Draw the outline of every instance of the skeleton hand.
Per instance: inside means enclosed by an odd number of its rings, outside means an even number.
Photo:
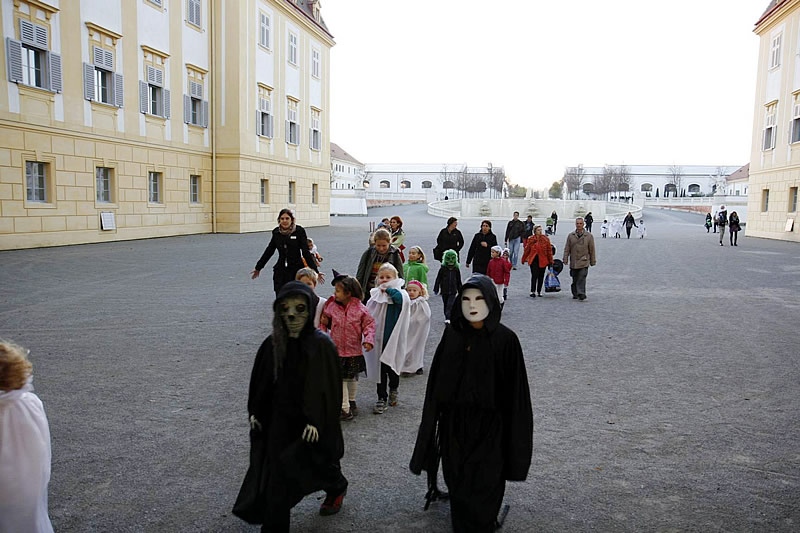
[[[318,432],[317,428],[311,425],[306,425],[306,426],[302,434],[302,439],[308,442],[318,442]]]
[[[250,423],[251,429],[256,429],[259,431],[263,430],[262,429],[261,423],[256,419],[254,415],[251,415],[249,421],[250,419]]]

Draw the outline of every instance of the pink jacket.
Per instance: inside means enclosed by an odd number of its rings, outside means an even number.
[[[489,260],[490,261],[487,268],[486,275],[492,279],[495,284],[499,284],[508,285],[510,280],[510,275],[512,267],[511,263],[507,260],[500,257]]]
[[[326,302],[323,311],[323,316],[328,316],[330,321],[328,328],[320,324],[319,329],[329,334],[337,348],[340,357],[350,357],[363,355],[362,342],[374,344],[375,324],[374,320],[363,303],[356,298],[351,298],[346,306],[336,302],[332,295]]]

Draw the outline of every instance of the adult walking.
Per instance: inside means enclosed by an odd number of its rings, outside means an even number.
[[[486,274],[488,264],[491,258],[491,247],[497,245],[496,237],[491,230],[492,225],[490,220],[483,220],[481,224],[481,230],[475,234],[469,248],[465,267],[469,268],[474,259],[473,273],[477,273]]]
[[[707,213],[706,217],[705,226],[707,229],[707,233],[709,233],[713,222],[711,213]]]
[[[457,229],[458,221],[456,217],[450,217],[447,221],[447,226],[440,231],[437,240],[437,244],[433,251],[434,257],[437,261],[442,261],[443,255],[446,250],[454,250],[459,257],[460,251],[464,245],[464,239],[462,233]]]
[[[528,215],[526,221],[524,222],[525,228],[522,238],[523,247],[527,241],[527,239],[531,237],[534,233],[535,225],[532,219],[532,215]]]
[[[514,211],[512,220],[508,222],[504,240],[506,248],[509,248],[510,261],[513,269],[515,269],[519,258],[519,249],[522,236],[525,230],[525,226],[523,221],[519,220],[519,211]]]
[[[628,239],[630,239],[631,231],[633,227],[638,227],[635,222],[635,220],[631,212],[628,212],[622,223],[625,227]]]
[[[530,297],[542,296],[542,289],[544,282],[545,273],[548,267],[553,265],[553,247],[548,237],[543,234],[541,226],[537,225],[534,230],[534,234],[526,240],[522,264],[526,263],[530,265],[531,275],[531,288]]]
[[[592,215],[589,211],[584,218],[587,231],[591,233],[592,231],[593,220],[594,220]]]
[[[550,218],[552,218],[553,222],[553,234],[557,234],[556,233],[558,218],[557,212],[554,210],[552,213]]]
[[[729,220],[729,224],[730,240],[731,246],[738,246],[738,233],[741,229],[740,222],[737,212],[733,211],[730,215]]]
[[[569,264],[572,281],[571,286],[572,297],[581,301],[586,300],[586,292],[585,285],[589,267],[596,265],[596,256],[594,239],[591,233],[585,232],[585,220],[579,216],[575,221],[576,230],[569,234],[565,244],[563,258],[564,264]]]
[[[403,263],[405,262],[405,257],[403,252],[406,248],[404,245],[405,235],[403,229],[403,220],[398,216],[394,216],[390,218],[391,242],[392,245],[399,250],[400,256]]]
[[[304,267],[303,258],[309,267],[318,272],[320,281],[324,281],[323,273],[319,273],[316,261],[308,248],[306,232],[302,226],[296,224],[295,216],[290,209],[284,208],[278,213],[278,226],[272,230],[272,237],[267,247],[250,274],[252,279],[257,279],[261,271],[277,250],[279,257],[273,269],[273,285],[276,295],[284,284],[294,280],[297,271]]]
[[[728,224],[728,216],[727,211],[724,205],[721,205],[717,213],[716,224],[719,230],[719,238],[720,246],[724,246],[723,240],[725,232],[725,229]]]

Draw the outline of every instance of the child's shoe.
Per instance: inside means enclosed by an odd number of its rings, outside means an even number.
[[[386,400],[383,399],[379,399],[376,403],[373,409],[373,414],[382,414],[386,411],[387,407],[387,405]]]
[[[389,405],[392,407],[396,407],[398,402],[397,400],[398,398],[398,394],[397,390],[392,390],[390,391],[389,400]]]
[[[350,411],[346,411],[342,410],[340,414],[340,421],[346,421],[353,420],[354,418],[354,414]]]
[[[346,490],[339,494],[338,496],[334,497],[327,495],[320,508],[320,515],[327,516],[335,514],[339,512],[341,508],[343,503],[343,499],[346,494]]]
[[[358,414],[358,409],[355,401],[351,401],[349,402],[350,406],[350,412],[353,416],[357,416]]]

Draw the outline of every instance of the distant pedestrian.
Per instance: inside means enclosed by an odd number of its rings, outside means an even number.
[[[391,240],[391,236],[388,230],[381,228],[374,233],[374,245],[365,250],[362,255],[358,266],[356,278],[361,286],[364,293],[364,304],[368,299],[372,288],[376,286],[375,282],[378,271],[384,263],[391,263],[401,274],[403,271],[403,264],[398,250],[390,244]]]
[[[458,221],[456,217],[450,217],[447,221],[447,226],[440,231],[437,240],[437,244],[433,251],[434,253],[434,259],[441,262],[443,255],[446,250],[454,250],[459,257],[460,251],[464,245],[464,239],[462,233],[457,229]]]
[[[552,230],[554,235],[556,233],[558,218],[557,212],[554,210],[551,215],[551,217],[553,221],[553,226]]]
[[[713,223],[713,221],[711,213],[707,213],[705,222],[705,226],[707,229],[707,233],[709,233]]]
[[[630,211],[623,220],[623,224],[626,230],[627,238],[630,239],[631,232],[632,228],[637,226],[634,218]]]
[[[596,265],[596,254],[594,240],[592,234],[585,231],[585,222],[581,217],[575,219],[576,230],[568,235],[564,249],[563,260],[564,264],[569,264],[572,281],[571,288],[573,299],[578,299],[583,301],[587,298],[585,285],[589,267]]]
[[[739,216],[736,211],[730,213],[729,222],[730,242],[732,246],[738,246],[738,233],[741,229]]]
[[[409,255],[408,260],[403,266],[404,277],[407,283],[413,280],[419,281],[423,283],[427,286],[428,282],[427,275],[429,268],[425,261],[425,255],[420,246],[414,246],[409,249]]]
[[[294,215],[290,209],[284,208],[279,213],[277,227],[273,229],[271,239],[267,247],[255,266],[254,270],[250,272],[251,279],[257,279],[261,271],[277,250],[278,259],[273,269],[273,285],[276,295],[284,284],[294,280],[297,271],[304,267],[304,263],[315,271],[319,272],[316,261],[308,247],[308,239],[304,228],[296,223]],[[319,281],[324,283],[324,276],[319,273]]]
[[[646,237],[647,233],[643,218],[639,220],[638,233],[640,237],[640,239],[644,239]]]
[[[717,229],[718,225],[717,221],[718,215],[718,210],[714,210],[713,217],[712,216],[713,224],[713,233],[717,233]]]
[[[525,230],[525,225],[523,221],[519,220],[519,211],[514,211],[512,220],[508,222],[504,239],[505,245],[510,251],[510,261],[513,269],[515,269],[518,261],[519,251],[522,236]]]
[[[383,218],[380,223],[379,222],[375,229],[385,228],[390,230],[390,219],[388,218]]]
[[[442,265],[437,275],[433,291],[437,294],[441,292],[443,303],[443,307],[445,318],[445,324],[450,323],[451,313],[456,297],[462,286],[460,271],[460,266],[458,263],[458,256],[454,250],[446,250],[443,256]]]
[[[728,223],[727,211],[724,205],[721,205],[717,213],[716,222],[717,227],[719,231],[720,238],[719,239],[720,246],[724,246],[723,240],[725,232],[725,229]]]
[[[611,233],[614,234],[614,238],[621,238],[621,234],[623,225],[621,220],[617,219],[613,219],[610,225],[611,229]]]
[[[526,242],[525,248],[525,252],[522,259],[522,264],[529,263],[531,272],[530,297],[535,298],[537,295],[542,298],[542,290],[544,283],[544,277],[548,267],[553,265],[553,248],[552,244],[547,236],[543,234],[541,226],[536,226],[534,233]]]
[[[486,274],[486,269],[491,258],[491,247],[497,245],[497,237],[491,232],[492,222],[484,219],[481,223],[481,230],[475,234],[469,248],[465,267],[469,268],[470,264],[474,262],[473,272],[477,273]]]
[[[405,235],[403,229],[403,220],[398,216],[394,216],[390,218],[391,238],[391,244],[399,250],[401,260],[405,263],[405,258],[404,251],[406,247],[404,245]]]
[[[609,225],[607,220],[604,220],[602,225],[601,226],[601,237],[603,238],[607,238],[608,231],[609,229]]]
[[[591,233],[592,231],[593,220],[594,220],[591,212],[588,212],[584,218],[586,226],[587,231]]]
[[[532,219],[532,215],[528,215],[526,221],[524,222],[525,226],[525,230],[522,237],[523,237],[522,241],[523,247],[528,238],[532,236],[534,231],[535,225]]]
[[[501,302],[501,308],[504,304],[505,298],[505,290],[508,286],[510,281],[511,263],[506,259],[502,257],[503,249],[499,246],[493,246],[491,249],[491,259],[487,267],[486,275],[491,278],[495,285],[499,301]]]

